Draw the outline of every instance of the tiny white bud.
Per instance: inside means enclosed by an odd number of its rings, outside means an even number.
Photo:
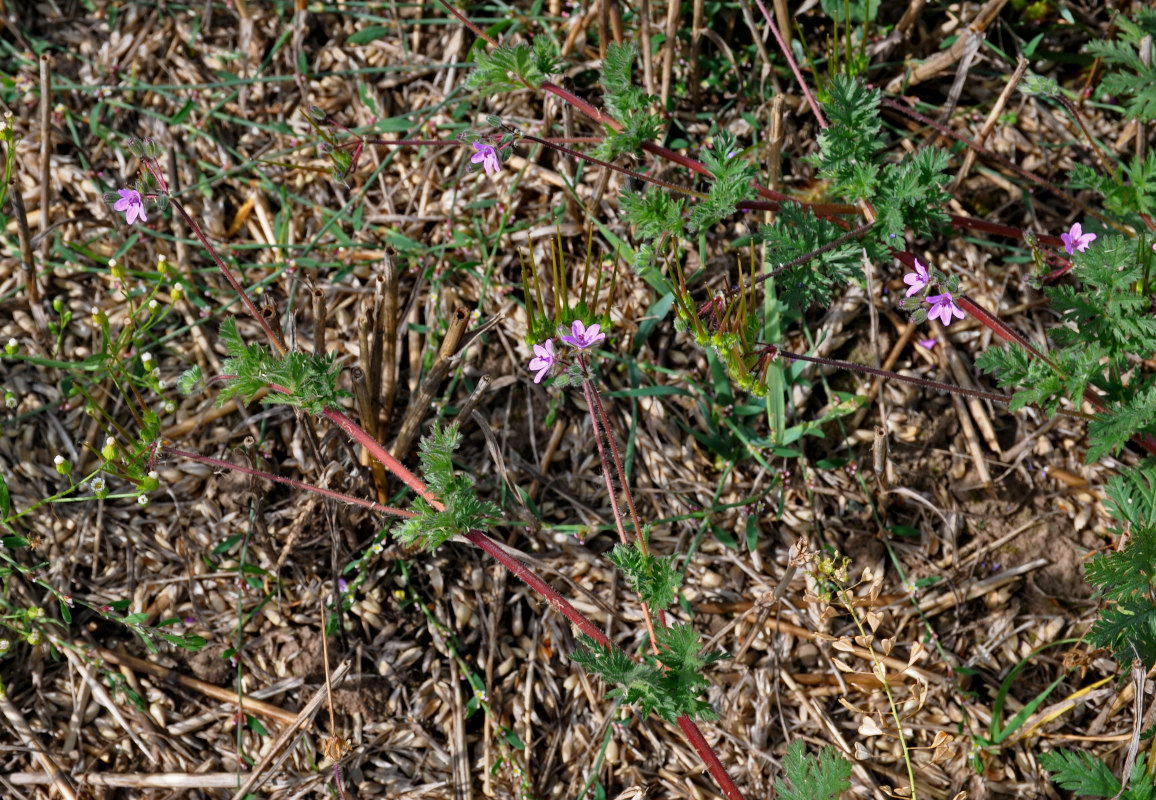
[[[148,352],[146,352],[141,355],[142,362],[148,362],[152,360],[153,356]]]
[[[116,440],[112,437],[107,437],[105,445],[107,447],[116,447]]]
[[[54,459],[54,463],[57,465],[63,464],[65,460],[63,456],[58,454]]]

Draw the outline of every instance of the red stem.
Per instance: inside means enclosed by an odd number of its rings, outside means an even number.
[[[602,647],[610,649],[612,644],[608,637],[588,618],[579,611],[540,577],[519,560],[508,553],[482,531],[471,530],[463,535],[471,542],[486,552],[524,582],[571,622],[583,633],[596,641]]]
[[[677,719],[678,724],[694,750],[699,754],[711,775],[729,800],[744,800],[744,796],[733,781],[694,721],[684,714]]]
[[[775,38],[780,50],[787,61],[820,127],[826,129],[828,125],[806,83],[796,63],[777,26],[767,10],[762,0],[756,0],[757,4],[767,21],[769,27]]]
[[[469,541],[485,551],[517,577],[522,580],[580,630],[604,648],[611,649],[613,645],[609,639],[598,627],[523,563],[509,554],[483,532],[471,529],[464,535]],[[729,800],[744,800],[744,796],[734,783],[694,721],[684,714],[676,720],[688,741],[703,761],[708,771]]]
[[[406,518],[411,518],[417,515],[413,512],[387,506],[360,498],[287,478],[238,464],[162,445],[161,450],[174,456],[213,466],[220,469],[228,469],[296,488],[320,494],[335,500],[359,506],[381,513]]]
[[[393,456],[378,442],[343,412],[333,409],[326,409],[322,413],[361,445],[407,485],[439,511],[444,510],[444,505],[430,492],[425,483]]]
[[[263,316],[252,302],[237,280],[210,244],[199,226],[186,211],[181,203],[170,196],[169,201],[174,208],[181,214],[187,224],[209,253],[222,273],[245,305],[252,316],[264,330],[267,337],[275,348],[283,355],[285,351],[280,342],[278,335],[274,333]]]

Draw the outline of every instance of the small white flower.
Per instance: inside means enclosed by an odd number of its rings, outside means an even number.
[[[159,308],[159,304],[155,298],[149,301],[148,307],[150,311],[155,312]]]
[[[169,414],[175,413],[177,406],[175,402],[171,400],[165,402],[164,407],[165,412]]]
[[[149,498],[144,494],[138,496],[137,501],[140,506],[147,506],[149,502]]]
[[[98,496],[107,491],[107,484],[105,480],[102,476],[96,476],[91,483],[92,492]]]
[[[155,379],[159,379],[160,373],[159,368],[153,368],[150,373],[151,377]]]
[[[162,379],[158,379],[157,385],[159,390],[164,390],[167,386],[167,382]]]
[[[7,408],[16,408],[18,404],[18,401],[15,395],[8,391],[5,395],[5,404]]]

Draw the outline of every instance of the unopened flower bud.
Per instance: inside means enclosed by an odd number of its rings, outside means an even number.
[[[11,646],[11,641],[6,638],[0,638],[0,655],[4,655],[10,650]]]
[[[99,307],[93,306],[91,310],[92,318],[94,325],[102,328],[108,324],[109,320],[107,314],[102,310]]]
[[[52,303],[52,307],[59,315],[63,310],[65,306],[63,298],[58,296],[53,299]]]
[[[172,302],[176,302],[180,300],[184,297],[184,289],[182,284],[178,283],[173,286],[171,293]]]
[[[19,344],[15,338],[10,338],[5,346],[5,354],[9,356],[15,356],[19,351]]]
[[[40,644],[43,640],[43,633],[38,630],[32,630],[26,636],[26,640],[29,645],[36,646]]]
[[[142,492],[146,492],[154,490],[159,486],[159,476],[157,472],[151,471],[140,482],[139,487]]]
[[[111,437],[108,437],[104,446],[101,451],[102,457],[107,461],[112,461],[119,457],[119,448],[115,439]]]
[[[148,362],[152,362],[153,358],[152,354],[150,352],[146,352],[141,355],[141,360],[147,369]]]
[[[44,615],[43,609],[37,606],[33,606],[28,608],[25,613],[28,620],[36,620]]]
[[[110,258],[108,263],[109,263],[110,270],[113,277],[119,280],[124,280],[127,276],[127,272],[125,268],[122,264],[118,264],[115,259]]]
[[[69,460],[59,454],[55,456],[54,461],[55,468],[58,473],[65,476],[70,474],[72,470],[72,466]]]
[[[169,266],[167,262],[167,258],[163,253],[158,255],[157,271],[163,275],[167,274],[169,270]]]

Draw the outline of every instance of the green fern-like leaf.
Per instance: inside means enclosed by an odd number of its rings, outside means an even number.
[[[1040,763],[1051,775],[1052,779],[1063,788],[1073,791],[1082,796],[1112,798],[1120,791],[1120,782],[1106,765],[1089,753],[1077,751],[1059,750],[1059,751],[1040,753],[1038,757]]]
[[[585,648],[570,654],[570,658],[615,687],[608,695],[628,704],[636,704],[644,717],[653,712],[672,723],[684,714],[693,719],[712,719],[718,717],[710,705],[699,696],[709,684],[702,674],[703,668],[727,656],[718,652],[703,654],[698,634],[687,624],[676,624],[656,632],[659,651],[659,660],[648,654],[639,662],[635,662],[616,648],[606,649],[587,636],[580,637]]]
[[[341,368],[336,362],[336,355],[314,356],[298,352],[279,357],[260,346],[246,344],[238,334],[235,318],[229,317],[221,324],[220,335],[225,344],[228,357],[222,366],[225,373],[233,376],[218,397],[218,406],[236,395],[249,400],[262,388],[273,388],[263,402],[291,405],[315,414],[337,405],[341,398],[349,395],[336,387]]]
[[[708,199],[692,207],[687,227],[691,233],[700,233],[721,220],[735,213],[737,203],[749,197],[751,193],[751,183],[755,175],[755,170],[749,163],[736,157],[735,150],[737,146],[733,135],[725,131],[716,136],[711,149],[704,151],[702,161],[713,176]]]
[[[1101,96],[1117,96],[1124,99],[1125,108],[1130,116],[1134,116],[1145,122],[1156,120],[1156,64],[1145,64],[1138,51],[1144,37],[1156,35],[1156,13],[1150,8],[1141,10],[1134,21],[1123,17],[1116,17],[1119,34],[1115,41],[1091,41],[1088,45],[1089,53],[1120,69],[1107,73],[1100,84]]]
[[[801,740],[795,740],[789,747],[783,759],[785,777],[776,779],[774,789],[778,800],[835,800],[850,787],[851,762],[829,747],[822,748],[817,757],[807,757],[805,743]]]
[[[1156,461],[1151,459],[1127,470],[1109,480],[1105,490],[1107,497],[1105,505],[1109,513],[1118,520],[1130,526],[1134,529],[1156,528]]]
[[[674,567],[674,557],[660,557],[647,553],[642,553],[634,543],[617,545],[607,557],[626,574],[632,588],[652,610],[664,609],[672,605],[682,577],[680,572]]]
[[[875,228],[877,243],[885,249],[893,245],[891,235],[904,236],[909,228],[917,238],[931,238],[947,229],[951,220],[945,210],[951,197],[945,188],[950,178],[945,172],[951,159],[947,152],[938,148],[924,148],[897,165],[885,164],[880,172],[878,188],[872,198],[878,217]]]
[[[657,100],[632,82],[632,72],[637,50],[633,44],[608,44],[602,66],[603,103],[611,116],[623,125],[620,131],[606,125],[603,140],[595,150],[595,156],[609,161],[624,153],[632,153],[640,149],[643,142],[660,138],[665,125],[660,115],[649,113],[646,109]]]
[[[558,69],[560,62],[557,56],[557,50],[547,37],[536,37],[532,50],[524,44],[503,44],[495,46],[488,54],[480,40],[474,56],[474,69],[467,79],[466,85],[470,90],[482,89],[491,93],[514,90],[527,87],[538,88],[550,73]]]
[[[644,239],[656,239],[665,234],[681,236],[683,224],[682,214],[684,203],[683,199],[654,186],[649,186],[644,193],[626,192],[619,196],[619,207],[625,223],[635,226],[637,237]]]
[[[1086,458],[1088,463],[1092,463],[1107,453],[1116,453],[1135,433],[1156,433],[1156,382],[1149,378],[1142,387],[1135,387],[1126,400],[1109,405],[1107,413],[1102,413],[1089,423],[1088,432],[1090,444]]]
[[[776,282],[779,299],[795,310],[803,310],[815,303],[826,305],[830,303],[835,288],[862,275],[860,248],[855,242],[847,242],[779,275]],[[816,218],[810,209],[794,203],[784,203],[773,224],[763,226],[758,233],[758,239],[766,244],[766,270],[771,271],[783,264],[792,262],[839,237],[844,231],[829,220]]]
[[[456,424],[442,428],[435,426],[422,440],[420,446],[420,459],[425,480],[431,491],[446,507],[439,512],[423,498],[414,499],[412,509],[416,515],[394,527],[393,536],[407,546],[420,546],[431,551],[455,536],[473,529],[487,529],[500,515],[500,509],[492,503],[480,500],[476,494],[472,477],[453,470],[452,457],[461,439]]]
[[[589,672],[596,675],[613,688],[607,694],[608,698],[617,699],[626,705],[635,704],[643,719],[654,712],[667,719],[676,719],[678,714],[663,688],[663,677],[661,671],[651,662],[634,662],[618,648],[605,648],[588,636],[579,637],[584,648],[568,654],[570,658]]]
[[[820,176],[831,181],[833,193],[850,201],[874,196],[878,178],[879,168],[875,160],[884,143],[880,135],[882,125],[878,114],[879,92],[867,89],[860,81],[837,74],[829,87],[830,101],[824,107],[830,125],[818,135],[819,154],[811,160],[818,165]]]
[[[995,373],[1000,386],[1011,388],[1022,386],[1028,387],[1014,393],[1010,406],[1012,412],[1031,405],[1042,406],[1051,413],[1055,412],[1064,396],[1064,383],[1062,377],[1043,362],[1033,359],[1025,349],[1016,344],[1009,343],[1006,347],[988,347],[976,361],[976,366],[985,371]]]

